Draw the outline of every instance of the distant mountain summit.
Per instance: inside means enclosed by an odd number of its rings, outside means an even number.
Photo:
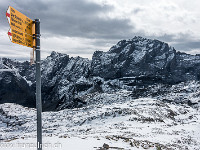
[[[92,72],[94,76],[99,76],[103,78],[110,79],[120,78],[127,77],[137,77],[141,76],[151,78],[155,78],[159,79],[163,83],[170,83],[172,84],[184,81],[191,80],[199,80],[200,70],[200,56],[196,54],[196,56],[178,52],[172,47],[171,47],[166,43],[157,40],[153,40],[140,37],[134,37],[133,39],[120,41],[109,50],[108,52],[96,51],[93,56],[92,61]]]
[[[178,52],[166,43],[156,40],[147,39],[137,36],[132,39],[119,41],[117,44],[110,48],[109,52],[95,51],[91,60],[79,57],[71,58],[68,55],[54,52],[44,60],[43,60],[41,65],[42,77],[42,91],[43,109],[44,111],[53,110],[58,110],[66,108],[81,107],[86,104],[84,98],[88,93],[103,92],[110,92],[123,89],[133,90],[133,87],[151,85],[159,83],[160,84],[166,84],[171,85],[182,82],[186,82],[192,80],[200,80],[200,55],[194,55]],[[30,66],[28,62],[24,62],[22,63],[5,58],[0,59],[0,69],[9,68],[13,68],[19,70],[14,72],[8,72],[6,71],[0,72],[0,103],[13,102],[27,106],[35,107],[35,66]]]

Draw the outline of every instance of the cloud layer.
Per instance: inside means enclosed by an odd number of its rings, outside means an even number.
[[[161,40],[170,44],[178,50],[194,53],[199,52],[196,50],[200,49],[199,39],[200,39],[199,35],[200,15],[199,10],[200,2],[196,0],[189,3],[187,0],[176,0],[178,1],[170,0],[154,0],[150,1],[144,0],[126,0],[122,2],[117,0],[38,0],[28,0],[8,1],[0,0],[0,9],[1,13],[0,18],[1,22],[0,23],[1,27],[0,32],[0,57],[6,56],[15,58],[15,53],[17,59],[23,59],[27,57],[26,51],[30,51],[30,49],[17,45],[11,44],[6,34],[9,27],[5,14],[8,5],[12,6],[32,19],[37,18],[41,19],[41,44],[43,51],[43,59],[53,50],[77,56],[78,55],[91,58],[92,54],[95,50],[107,50],[121,39],[128,39],[138,35]],[[18,47],[17,49],[22,49],[20,52],[15,49]],[[10,54],[11,51],[14,51],[13,55]]]

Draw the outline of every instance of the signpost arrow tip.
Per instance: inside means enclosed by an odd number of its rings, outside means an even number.
[[[6,12],[6,16],[10,18],[10,14]]]
[[[8,36],[11,42],[12,42],[12,33],[10,28],[8,31]]]
[[[10,24],[10,6],[9,6],[6,12],[6,16],[9,24]]]

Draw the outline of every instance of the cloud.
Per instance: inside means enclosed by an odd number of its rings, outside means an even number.
[[[58,1],[50,0],[22,0],[6,2],[1,0],[0,10],[2,15],[0,17],[1,23],[1,27],[7,29],[0,32],[4,34],[2,38],[6,42],[1,41],[0,44],[6,46],[1,46],[1,52],[0,56],[6,56],[6,49],[9,51],[16,47],[9,41],[6,34],[9,27],[5,14],[6,9],[10,5],[27,16],[32,19],[37,18],[41,19],[41,46],[43,50],[42,57],[43,58],[50,54],[52,50],[69,54],[73,56],[76,55],[87,56],[91,57],[94,51],[98,49],[103,50],[109,49],[106,43],[114,39],[118,40],[119,39],[125,38],[128,36],[132,36],[132,31],[134,28],[134,26],[129,19],[125,18],[109,18],[106,14],[114,10],[114,6],[110,5],[102,5],[91,1],[83,0],[56,0]],[[9,54],[9,57],[18,57],[23,56],[24,51],[18,52],[17,50],[14,55]],[[26,49],[28,48],[17,45],[20,48]],[[5,33],[2,32],[6,31]]]
[[[141,12],[143,11],[143,9],[139,7],[138,8],[134,8],[132,12],[132,13],[136,15]]]
[[[105,5],[103,6],[96,3],[91,2],[82,0],[55,0],[57,1],[49,0],[34,0],[36,1],[29,0],[23,1],[25,0],[19,0],[15,1],[15,5],[20,6],[22,11],[32,18],[41,18],[41,32],[49,33],[54,36],[62,35],[63,36],[74,37],[97,38],[120,38],[124,37],[131,32],[134,28],[133,24],[131,24],[129,19],[117,18],[101,17],[101,13],[107,13],[115,8],[110,5]]]
[[[189,53],[194,54],[194,52],[197,52],[197,49],[200,49],[200,43],[198,38],[193,37],[191,33],[178,33],[174,34],[170,34],[156,35],[147,36],[147,38],[154,39],[156,39],[167,43],[171,46],[173,47],[178,51],[184,51]]]
[[[200,42],[198,41],[188,41],[186,42],[181,42],[173,44],[171,44],[175,47],[176,47],[177,50],[187,51],[196,50],[194,49],[199,49],[198,53],[200,53]]]
[[[0,33],[0,57],[4,56],[15,57],[5,51],[12,51],[15,49],[17,58],[23,58],[29,54],[30,49],[17,45],[11,44],[6,34],[9,27],[5,14],[8,5],[12,6],[27,16],[32,19],[38,18],[41,19],[41,48],[43,49],[42,58],[44,59],[52,50],[76,56],[78,55],[91,58],[91,56],[95,50],[101,50],[106,51],[120,40],[132,38],[137,35],[149,38],[156,39],[166,42],[175,47],[175,49],[195,53],[200,47],[198,42],[200,39],[198,34],[200,31],[200,20],[199,18],[200,14],[198,6],[200,5],[200,1],[194,0],[193,2],[189,2],[186,0],[177,1],[171,0],[153,0],[149,1],[143,0],[131,0],[122,1],[112,0],[33,0],[23,0],[11,1],[0,0],[0,24],[1,28]]]

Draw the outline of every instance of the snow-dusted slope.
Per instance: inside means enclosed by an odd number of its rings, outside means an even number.
[[[199,144],[200,146],[200,120],[199,103],[195,107],[191,107],[186,104],[166,103],[154,98],[143,98],[135,99],[130,97],[131,92],[124,90],[112,93],[94,93],[86,95],[86,101],[91,102],[90,104],[82,108],[74,109],[67,109],[56,112],[45,112],[42,114],[43,120],[43,132],[44,142],[60,143],[63,150],[67,149],[80,150],[80,145],[82,150],[95,150],[107,144],[114,149],[134,150],[135,149],[186,149],[194,150],[200,149]],[[14,104],[0,104],[0,120],[1,124],[0,129],[0,137],[3,142],[16,143],[31,143],[35,141],[36,135],[36,113],[35,109],[31,109]],[[191,94],[195,91],[190,91]]]

